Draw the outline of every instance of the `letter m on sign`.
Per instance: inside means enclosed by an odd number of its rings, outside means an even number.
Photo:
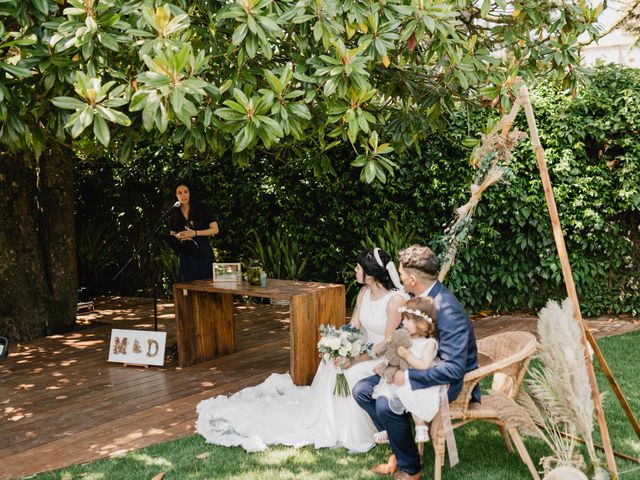
[[[127,339],[128,338],[124,337],[121,342],[119,337],[115,337],[114,341],[114,345],[113,352],[116,354],[126,354],[127,340]]]

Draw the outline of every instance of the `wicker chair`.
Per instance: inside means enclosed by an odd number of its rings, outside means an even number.
[[[475,420],[481,420],[496,424],[500,430],[509,451],[513,452],[512,441],[523,461],[527,466],[534,480],[540,480],[539,475],[516,429],[510,428],[498,418],[496,407],[492,395],[492,391],[499,391],[514,399],[519,390],[530,360],[531,355],[535,352],[537,343],[534,335],[527,332],[514,331],[496,334],[479,340],[478,345],[479,368],[470,372],[465,375],[462,389],[457,399],[449,404],[452,423],[454,429]],[[441,471],[445,458],[445,436],[440,415],[438,413],[431,424],[431,437],[435,455],[435,467],[434,476],[435,480],[441,480]],[[469,403],[473,389],[483,378],[493,376],[491,390],[483,394],[481,403]],[[422,455],[423,444],[417,445]]]

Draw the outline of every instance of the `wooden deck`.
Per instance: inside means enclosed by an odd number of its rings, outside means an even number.
[[[10,348],[10,357],[0,360],[0,431],[4,434],[0,446],[0,479],[19,477],[78,463],[84,463],[193,433],[197,402],[217,394],[228,394],[259,382],[274,372],[286,372],[289,367],[289,315],[287,306],[255,305],[235,305],[238,353],[180,369],[175,359],[162,367],[127,367],[106,362],[111,328],[152,329],[152,304],[146,300],[110,299],[108,303],[96,304],[96,313],[80,317],[85,324],[92,320],[103,323],[64,335],[56,335]],[[532,330],[535,326],[535,318],[495,317],[475,321],[476,336],[480,337],[503,330]],[[638,329],[639,325],[632,322],[613,322],[605,320],[591,324],[597,337]],[[172,304],[161,304],[159,310],[159,330],[167,331],[167,345],[176,339]]]

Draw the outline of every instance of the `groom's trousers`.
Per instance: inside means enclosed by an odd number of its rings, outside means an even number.
[[[399,469],[413,475],[421,470],[420,458],[418,450],[414,440],[411,425],[411,416],[408,412],[400,416],[390,410],[387,397],[382,396],[376,399],[372,397],[374,388],[380,381],[380,376],[375,375],[364,378],[353,387],[353,396],[356,401],[369,415],[378,431],[386,430],[392,450],[396,456]]]

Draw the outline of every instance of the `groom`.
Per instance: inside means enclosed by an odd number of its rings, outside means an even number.
[[[404,372],[399,372],[394,379],[395,385],[402,385],[407,381],[414,390],[440,385],[449,384],[448,396],[450,401],[455,400],[461,389],[465,373],[478,367],[476,341],[469,318],[464,308],[437,278],[438,264],[437,256],[427,247],[414,245],[399,252],[399,274],[406,291],[416,296],[429,296],[434,299],[438,310],[437,328],[438,332],[440,362],[425,370],[410,369]],[[373,375],[358,382],[353,389],[353,395],[356,401],[369,415],[378,431],[387,430],[390,446],[396,457],[398,470],[394,478],[398,480],[420,480],[421,476],[420,456],[413,438],[409,413],[398,415],[390,411],[387,397],[372,398],[373,389],[379,383],[379,376]],[[393,473],[395,460],[391,458],[386,472],[382,468],[378,473]],[[477,385],[472,396],[474,401],[480,401],[480,391]]]

